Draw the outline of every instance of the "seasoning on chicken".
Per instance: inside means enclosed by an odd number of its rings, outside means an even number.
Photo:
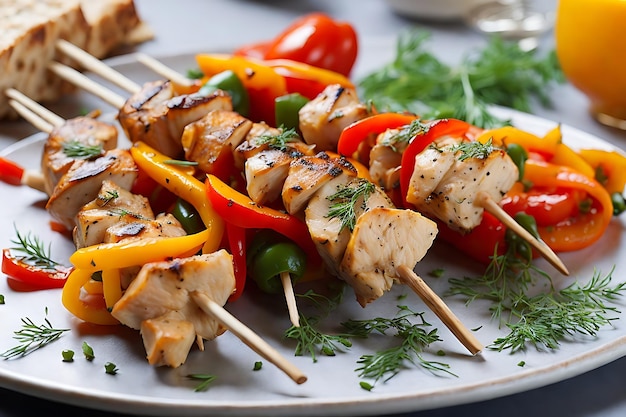
[[[208,173],[214,173],[215,169],[214,165],[218,159],[226,157],[232,162],[232,156],[235,148],[243,142],[253,125],[252,121],[229,109],[210,111],[198,120],[188,124],[182,133],[181,143],[187,160],[197,162],[198,168]]]
[[[299,127],[305,142],[316,145],[316,151],[336,150],[338,140],[343,129],[354,122],[369,116],[370,112],[366,104],[360,102],[355,89],[342,87],[336,83],[328,86],[314,99],[305,104],[299,111]]]
[[[334,158],[325,152],[321,152],[313,156],[304,156],[293,160],[290,164],[288,175],[283,185],[282,194],[283,203],[287,211],[291,214],[297,213],[304,209],[308,202],[319,189],[329,181],[343,174],[355,177],[357,172],[353,165],[346,159],[342,157]]]
[[[77,214],[73,234],[74,243],[77,249],[97,244],[104,242],[107,229],[122,221],[126,218],[137,219],[154,219],[154,214],[146,197],[132,193],[110,181],[104,180],[96,198],[82,207]]]
[[[280,135],[281,131],[279,128],[272,127],[264,122],[254,122],[244,141],[239,144],[235,149],[234,154],[234,159],[235,167],[241,171],[244,170],[245,161],[257,153],[267,148],[266,143],[260,143],[257,139],[263,136],[275,136]]]
[[[193,328],[193,335],[202,339],[211,340],[223,333],[226,329],[203,311],[192,299],[193,293],[203,293],[217,304],[224,305],[235,288],[235,279],[233,269],[232,256],[223,249],[217,252],[168,261],[145,264],[119,301],[114,305],[111,314],[123,324],[141,331],[149,362],[154,365],[180,366],[185,361],[191,346],[190,342],[189,322]]]
[[[281,194],[284,183],[288,175],[291,162],[300,157],[313,155],[313,146],[305,144],[294,131],[289,130],[273,136],[267,135],[255,139],[257,151],[246,160],[244,168],[247,192],[251,199],[260,205],[275,201]]]
[[[494,147],[490,143],[468,142],[448,138],[436,143],[417,155],[406,199],[424,214],[432,216],[444,222],[451,228],[461,232],[468,232],[481,223],[484,209],[475,198],[482,192],[487,193],[495,203],[499,202],[507,191],[511,188],[518,178],[518,168],[504,150]]]
[[[163,153],[175,159],[182,154],[181,136],[186,125],[201,118],[209,112],[217,109],[232,110],[232,102],[230,96],[222,90],[217,90],[207,96],[198,94],[176,95],[172,84],[168,81],[155,81],[146,83],[140,91],[129,98],[119,112],[118,118],[121,125],[131,142],[142,141]]]
[[[369,171],[373,181],[378,185],[388,191],[399,186],[400,169],[402,157],[402,154],[409,143],[408,138],[402,139],[404,136],[403,129],[388,129],[376,137],[376,142],[370,151],[369,156]]]
[[[98,153],[102,154],[106,151],[117,147],[118,130],[113,125],[99,121],[90,117],[79,117],[68,120],[60,126],[52,129],[44,146],[41,163],[41,168],[45,181],[46,194],[51,195],[54,189],[61,178],[69,169],[75,160],[92,156]]]
[[[83,206],[97,197],[104,180],[112,181],[124,189],[130,189],[137,177],[138,169],[128,150],[113,149],[106,152],[103,156],[93,159],[79,160],[73,163],[69,170],[61,179],[48,200],[46,207],[51,216],[64,225],[68,230],[72,230],[75,224],[75,216]]]

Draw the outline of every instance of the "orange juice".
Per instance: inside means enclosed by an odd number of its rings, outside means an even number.
[[[626,23],[626,0],[559,0],[555,30],[557,55],[562,68],[569,81],[589,98],[591,105],[590,109],[599,122],[626,129],[626,31],[624,27]]]

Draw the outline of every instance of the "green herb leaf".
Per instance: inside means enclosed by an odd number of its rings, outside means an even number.
[[[113,375],[117,374],[117,373],[119,370],[114,363],[108,362],[104,364],[105,372],[105,373]]]
[[[88,145],[82,142],[75,140],[64,142],[62,148],[65,155],[71,158],[78,159],[91,159],[99,157],[103,155],[104,150],[102,145]]]
[[[206,374],[201,374],[197,373],[195,374],[191,374],[187,375],[187,378],[201,381],[194,389],[195,393],[196,392],[206,391],[211,383],[218,378],[214,375]]]
[[[281,126],[280,131],[282,132],[277,135],[272,135],[266,134],[262,135],[255,139],[255,144],[260,145],[267,144],[270,148],[285,151],[287,150],[287,145],[288,143],[296,141],[300,139],[299,135],[294,128],[285,129]]]
[[[22,343],[0,354],[5,360],[8,359],[23,357],[53,342],[61,337],[66,332],[71,329],[55,329],[47,318],[44,320],[44,324],[40,325],[35,325],[33,321],[29,318],[22,318],[22,329],[14,332],[13,338]]]
[[[327,197],[328,200],[332,202],[327,217],[332,218],[339,218],[341,222],[341,228],[348,228],[351,232],[354,228],[356,223],[356,207],[359,200],[362,201],[361,205],[365,207],[367,200],[375,190],[375,185],[366,179],[359,178],[356,183],[350,183],[338,188],[337,192]]]
[[[83,342],[82,345],[82,351],[85,357],[88,361],[93,361],[91,360],[95,359],[95,355],[93,349],[87,342]]]
[[[15,231],[17,236],[17,240],[11,240],[11,243],[19,246],[9,248],[10,250],[25,254],[19,259],[25,263],[47,271],[55,271],[59,265],[61,264],[51,258],[51,244],[46,248],[43,243],[38,237],[31,234],[22,235],[16,228]]]

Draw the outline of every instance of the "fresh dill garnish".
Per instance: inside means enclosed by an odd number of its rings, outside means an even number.
[[[105,194],[104,196],[99,195],[98,198],[102,203],[102,207],[108,204],[112,201],[120,197],[118,191],[114,190],[108,190]]]
[[[197,166],[199,162],[183,160],[168,159],[163,161],[164,164],[180,166]]]
[[[360,80],[358,84],[363,98],[373,102],[379,111],[407,111],[421,115],[424,119],[456,118],[484,128],[501,126],[509,123],[493,115],[489,109],[489,105],[501,105],[530,113],[532,102],[538,101],[545,106],[550,106],[549,86],[565,81],[555,54],[552,50],[543,58],[536,57],[536,51],[524,51],[514,42],[492,37],[486,46],[465,56],[457,66],[450,66],[428,51],[425,45],[430,36],[428,32],[421,30],[412,30],[400,36],[396,45],[396,55],[393,61]]]
[[[95,145],[88,145],[82,142],[75,140],[64,142],[62,148],[65,155],[71,158],[80,159],[90,159],[95,158],[101,156],[104,152],[103,146],[101,144]]]
[[[22,343],[0,354],[5,360],[23,357],[57,340],[66,332],[71,329],[55,329],[46,317],[43,324],[37,325],[29,318],[21,318],[22,326],[21,330],[15,331],[13,338]],[[47,316],[47,308],[46,313]]]
[[[352,343],[345,335],[334,335],[322,333],[315,327],[320,321],[320,316],[308,317],[300,314],[300,327],[292,326],[284,332],[285,338],[296,340],[297,344],[294,352],[295,356],[302,356],[307,352],[311,357],[313,362],[317,362],[317,351],[327,356],[335,356],[336,351],[351,347]]]
[[[476,141],[463,141],[458,144],[451,147],[450,151],[454,153],[460,152],[458,158],[461,162],[471,158],[482,159],[487,159],[490,154],[494,152],[496,148],[494,147],[492,141],[491,137],[487,142],[483,143]]]
[[[20,261],[32,266],[35,266],[43,270],[50,271],[55,271],[61,264],[51,258],[51,244],[46,248],[43,243],[38,237],[31,234],[30,232],[25,235],[22,234],[15,228],[17,240],[11,240],[11,243],[19,246],[8,248],[12,251],[25,254],[23,256],[19,257]]]
[[[284,129],[281,127],[281,132],[276,135],[264,134],[255,139],[255,144],[260,145],[267,144],[270,148],[279,150],[283,151],[287,150],[287,144],[291,142],[297,141],[300,137],[294,128]]]
[[[555,289],[549,275],[532,264],[532,259],[519,256],[511,246],[503,255],[496,255],[495,250],[491,261],[483,275],[475,278],[451,278],[449,293],[465,296],[468,304],[477,299],[492,301],[490,308],[492,319],[509,329],[508,335],[496,339],[488,348],[499,351],[510,349],[512,353],[524,350],[530,345],[538,349],[557,349],[561,341],[582,335],[595,336],[602,326],[608,325],[617,318],[613,315],[620,312],[614,307],[606,304],[616,300],[626,289],[626,282],[610,286],[612,271],[603,277],[596,271],[592,278],[584,287],[576,282],[561,290]],[[547,283],[548,290],[537,295],[529,295],[531,283],[536,285],[541,278]]]
[[[327,197],[331,204],[327,217],[330,218],[338,218],[341,222],[341,229],[347,228],[352,232],[357,220],[356,209],[357,204],[361,199],[361,204],[364,209],[368,199],[375,190],[375,185],[366,179],[360,178],[355,182],[338,187],[337,192]]]
[[[415,136],[420,135],[426,134],[430,128],[430,125],[421,121],[420,119],[416,119],[409,124],[404,126],[399,129],[397,133],[391,135],[385,136],[381,145],[393,147],[399,143],[404,143],[408,144]]]
[[[391,329],[395,330],[395,334],[401,341],[399,345],[372,354],[362,355],[358,361],[361,366],[356,369],[361,377],[372,379],[376,382],[380,380],[387,381],[397,374],[404,367],[408,364],[413,364],[436,374],[443,373],[455,376],[449,369],[450,365],[436,361],[429,361],[423,357],[423,351],[431,344],[441,340],[436,329],[426,330],[431,325],[424,320],[423,313],[416,313],[406,306],[398,306],[400,312],[393,318],[385,318],[381,317],[367,320],[350,320],[341,324],[347,329],[347,334],[357,337],[367,337],[373,332],[384,334]],[[419,318],[419,323],[413,323],[410,318]]]
[[[196,374],[188,374],[186,378],[202,381],[197,385],[195,386],[194,391],[197,392],[206,391],[211,383],[217,379],[216,375],[195,373]]]

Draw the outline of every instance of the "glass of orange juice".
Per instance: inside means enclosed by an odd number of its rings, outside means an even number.
[[[626,31],[624,27],[626,20],[626,0],[559,0],[556,17],[555,36],[557,56],[564,73],[570,82],[590,99],[590,111],[600,123],[626,130]]]

